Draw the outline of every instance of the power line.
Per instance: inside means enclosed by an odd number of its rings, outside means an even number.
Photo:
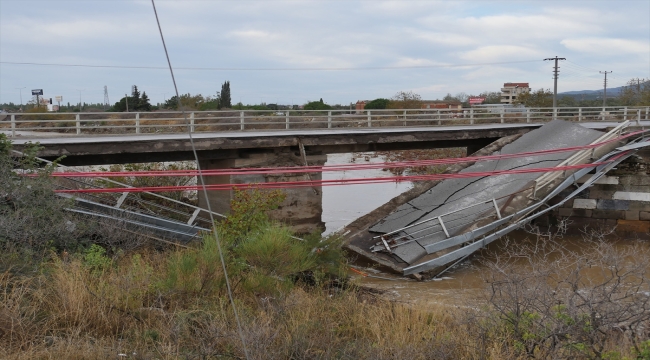
[[[303,68],[238,68],[216,67],[175,67],[176,70],[220,71],[351,71],[374,70],[388,70],[411,69],[444,68],[451,68],[498,65],[539,62],[541,60],[523,60],[521,61],[513,61],[485,63],[461,64],[427,65],[397,66],[358,67],[325,67]],[[117,65],[101,65],[79,64],[48,63],[26,62],[16,62],[0,61],[0,64],[17,65],[46,66],[71,67],[100,68],[135,69],[168,70],[168,68],[159,66],[139,66]]]

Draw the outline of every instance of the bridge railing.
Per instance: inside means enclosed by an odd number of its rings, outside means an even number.
[[[533,108],[476,107],[472,108],[438,109],[394,109],[372,110],[249,110],[189,111],[184,114],[178,111],[135,112],[59,113],[12,113],[0,115],[0,131],[8,132],[12,136],[21,131],[64,133],[73,135],[102,134],[152,134],[186,132],[206,132],[260,130],[331,129],[336,128],[387,127],[413,127],[513,123],[542,123],[557,119],[580,122],[607,121],[621,122],[626,120],[637,121],[650,119],[650,107],[583,107]]]

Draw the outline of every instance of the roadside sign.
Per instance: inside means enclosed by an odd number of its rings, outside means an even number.
[[[469,100],[469,104],[473,105],[476,104],[481,104],[485,101],[485,97],[470,97]]]
[[[55,101],[60,102],[62,101],[62,96],[55,96]]]
[[[33,89],[32,91],[32,95],[43,95],[43,89]]]

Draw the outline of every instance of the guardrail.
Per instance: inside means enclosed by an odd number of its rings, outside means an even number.
[[[408,127],[510,123],[539,123],[557,119],[580,122],[585,121],[638,121],[650,119],[650,107],[573,107],[551,108],[513,108],[496,107],[490,108],[434,109],[417,109],[353,110],[280,110],[246,110],[192,111],[186,112],[187,121],[181,112],[131,112],[113,113],[109,112],[87,113],[12,113],[4,114],[4,119],[0,120],[0,129],[10,133],[13,138],[17,131],[29,131],[63,133],[76,135],[99,134],[139,134],[187,132],[203,132],[265,130],[324,129],[354,127]]]

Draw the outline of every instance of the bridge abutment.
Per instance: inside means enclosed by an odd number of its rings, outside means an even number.
[[[325,228],[322,219],[322,190],[318,187],[283,188],[286,197],[280,207],[270,213],[270,218],[289,224],[297,233],[307,233],[319,228]],[[292,151],[268,151],[264,152],[242,152],[239,157],[231,159],[200,159],[201,170],[227,169],[232,168],[252,168],[290,166],[304,165],[303,158]],[[240,175],[206,176],[204,180],[207,185],[218,184],[249,184],[270,182],[315,181],[321,180],[323,175],[319,172],[306,174],[262,174]],[[233,190],[221,190],[219,191],[208,191],[208,197],[212,210],[226,215],[230,212],[230,203],[234,196]],[[307,154],[306,159],[309,166],[321,166],[327,161],[327,155]],[[207,205],[203,194],[198,193],[199,207],[207,209]]]
[[[623,162],[605,176],[598,180],[594,185],[560,207],[554,211],[548,216],[537,219],[535,223],[543,227],[556,226],[563,220],[567,220],[567,233],[578,233],[592,230],[606,233],[614,229],[616,235],[623,238],[644,239],[650,239],[650,150],[641,150],[634,156]],[[557,196],[553,201],[560,201],[565,195],[574,190],[570,188]]]

